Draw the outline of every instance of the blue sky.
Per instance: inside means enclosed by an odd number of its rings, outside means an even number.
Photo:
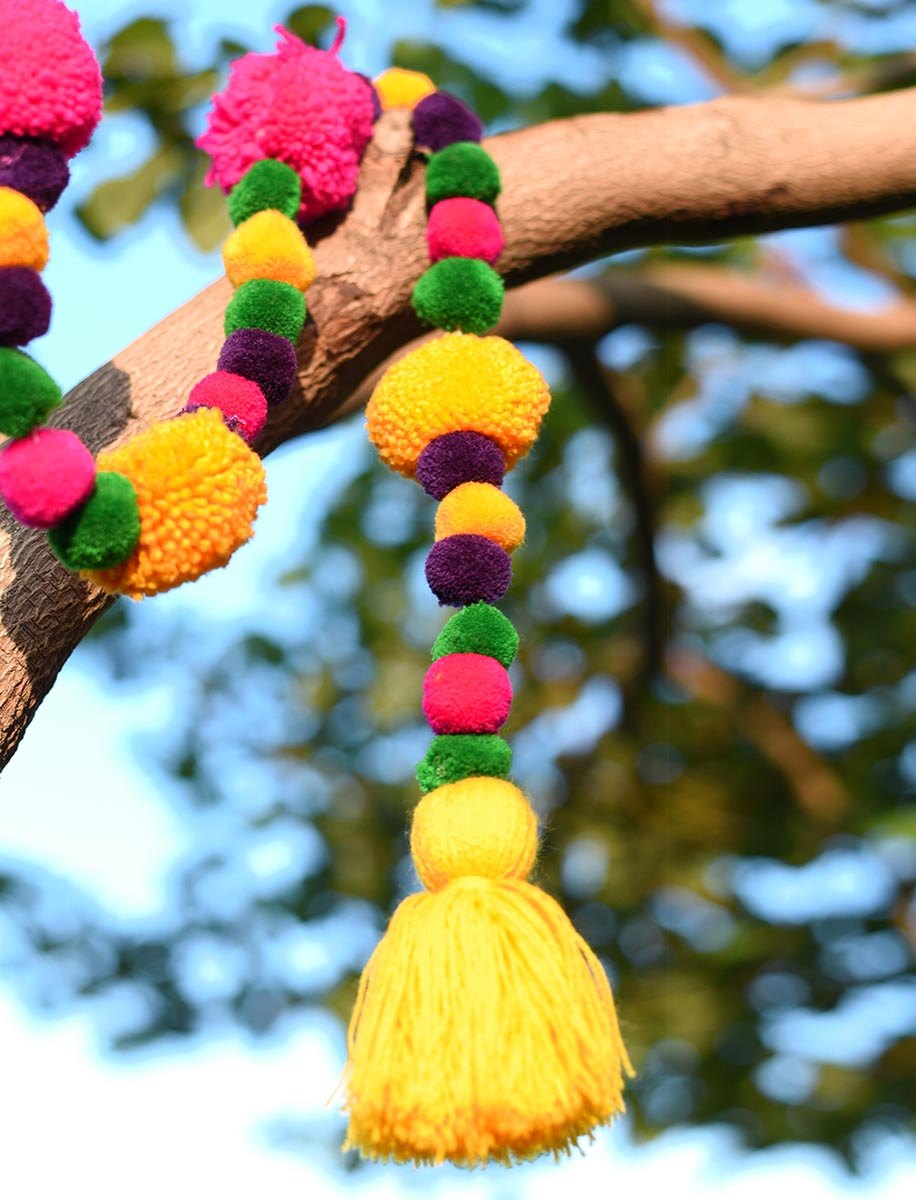
[[[269,1131],[303,1122],[332,1125],[337,1119],[325,1106],[342,1064],[342,1032],[326,1015],[292,1019],[265,1043],[254,1044],[233,1030],[215,1030],[198,1042],[115,1059],[102,1055],[93,1037],[95,1013],[83,1009],[51,1022],[38,1018],[12,993],[0,992],[0,1057],[6,1078],[18,1081],[0,1100],[5,1152],[0,1157],[0,1191],[24,1200],[72,1192],[74,1180],[101,1200],[122,1196],[126,1178],[136,1198],[200,1193],[247,1199],[256,1188],[269,1194],[404,1196],[418,1186],[412,1172],[392,1169],[343,1178],[330,1154],[295,1154]],[[167,729],[174,700],[166,663],[139,685],[113,683],[86,647],[69,662],[0,783],[0,857],[23,860],[78,887],[125,922],[140,926],[160,908],[171,868],[188,844],[188,824],[172,811],[167,788],[137,748]],[[142,154],[141,132],[128,118],[106,121],[94,146],[76,161],[72,188],[51,219],[52,259],[46,276],[56,303],[54,327],[35,352],[65,386],[70,386],[215,277],[218,257],[201,255],[189,245],[174,218],[157,211],[106,249],[91,243],[72,218],[72,207],[98,177],[117,173]],[[749,1158],[737,1152],[727,1133],[674,1131],[644,1149],[633,1146],[624,1126],[569,1163],[464,1176],[448,1171],[422,1178],[423,1186],[447,1195],[553,1197],[558,1186],[603,1195],[608,1189],[675,1192],[681,1197],[770,1197],[778,1188],[816,1200],[859,1193],[884,1200],[913,1195],[906,1147],[889,1141],[876,1149],[869,1178],[853,1184],[825,1154],[795,1147]],[[261,582],[300,547],[316,508],[328,502],[345,468],[366,453],[361,429],[352,423],[277,454],[269,465],[271,499],[254,540],[225,572],[143,606],[151,632],[182,619],[206,640],[265,622],[295,622],[294,611],[259,609]],[[535,2],[509,54],[472,15],[423,3],[367,0],[341,7],[352,17],[344,60],[373,74],[387,64],[390,44],[397,36],[446,37],[468,57],[494,64],[511,87],[533,86],[570,5],[562,1]],[[235,28],[262,50],[272,45],[271,24],[290,5],[250,3],[227,10],[224,0],[146,2],[128,6],[90,0],[78,5],[88,38],[96,44],[133,14],[173,16],[186,53],[203,56],[216,35]],[[734,491],[707,500],[732,516],[714,527],[736,553],[755,534],[740,577],[747,587],[767,584],[768,566],[787,549],[770,528],[793,497],[776,495],[769,522],[760,517],[760,491],[738,503]],[[620,69],[639,72],[659,100],[710,94],[710,87],[681,61],[640,49]],[[548,60],[551,73],[569,83],[605,75],[609,64],[589,50]],[[720,600],[722,580],[673,541],[663,547],[672,575],[683,569]],[[820,19],[816,5],[767,0],[768,30]],[[583,606],[609,594],[604,565],[577,564]],[[816,584],[799,644],[811,651],[813,629],[826,629],[824,599],[830,580]],[[690,421],[711,420],[708,398],[698,397]],[[812,577],[802,545],[796,545],[802,579]],[[683,0],[671,9],[691,16],[700,6]],[[734,14],[737,1],[704,7]],[[741,514],[759,521],[752,530],[740,524]],[[850,285],[851,298],[862,301],[863,291]],[[829,644],[818,661],[829,665]]]

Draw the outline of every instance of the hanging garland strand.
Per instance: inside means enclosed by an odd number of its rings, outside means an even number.
[[[545,380],[509,341],[485,334],[499,321],[503,281],[494,269],[504,244],[494,205],[501,189],[498,167],[479,143],[483,125],[467,106],[413,73],[392,70],[375,82],[384,107],[411,106],[416,146],[429,153],[426,175],[430,266],[413,289],[413,307],[422,321],[446,331],[388,368],[366,408],[368,433],[385,464],[420,483],[438,506],[425,577],[440,604],[458,609],[437,636],[423,690],[423,710],[434,736],[416,774],[423,797],[414,811],[410,839],[412,859],[425,890],[403,901],[364,971],[348,1035],[349,1060],[344,1082],[349,1122],[347,1144],[375,1159],[474,1166],[492,1160],[508,1164],[548,1152],[560,1154],[623,1111],[623,1077],[631,1072],[605,971],[554,900],[527,881],[537,853],[537,819],[525,795],[508,780],[512,753],[500,734],[513,698],[508,670],[519,646],[516,630],[496,608],[511,583],[511,555],[525,537],[525,520],[515,503],[501,491],[504,475],[533,445],[550,398]]]
[[[266,497],[264,465],[250,445],[262,429],[270,409],[288,399],[298,374],[295,347],[307,318],[305,293],[315,278],[315,265],[301,225],[349,205],[377,109],[375,91],[365,78],[344,68],[337,58],[346,27],[339,17],[336,42],[327,53],[306,45],[282,28],[274,55],[247,54],[233,64],[226,93],[215,96],[206,133],[199,140],[214,162],[207,180],[226,191],[234,229],[222,250],[226,274],[235,290],[225,314],[225,339],[215,370],[197,383],[175,417],[155,424],[117,448],[100,454],[97,463],[76,434],[43,426],[61,391],[19,347],[47,329],[51,301],[38,276],[47,259],[47,236],[40,209],[53,203],[67,179],[66,156],[84,146],[101,112],[101,83],[97,61],[79,34],[77,18],[55,0],[0,0],[8,40],[2,69],[21,90],[0,89],[0,94],[0,257],[0,381],[0,431],[13,439],[0,453],[0,495],[20,523],[47,530],[50,547],[62,564],[109,591],[138,598],[166,591],[222,565],[252,536],[255,518]],[[48,46],[53,47],[57,86],[33,101],[28,69],[44,81]]]

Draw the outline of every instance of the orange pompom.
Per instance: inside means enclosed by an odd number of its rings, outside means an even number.
[[[424,73],[396,67],[391,67],[382,72],[373,82],[383,111],[394,108],[404,107],[412,109],[419,101],[437,90],[432,80]]]
[[[294,221],[277,210],[267,209],[256,213],[243,222],[230,234],[224,245],[223,258],[226,273],[235,288],[252,279],[269,279],[289,284],[304,292],[315,279],[316,269],[311,251],[305,238]]]
[[[435,537],[437,541],[455,534],[477,534],[491,539],[510,554],[523,542],[526,528],[524,517],[517,505],[499,489],[489,483],[467,482],[450,491],[439,504],[435,522]]]
[[[266,500],[265,474],[261,460],[238,435],[227,429],[219,409],[203,408],[154,425],[119,448],[98,455],[99,471],[116,471],[130,479],[137,493],[141,523],[140,539],[129,560],[106,570],[85,572],[86,576],[107,590],[137,597],[163,592],[226,564],[234,551],[251,537],[258,507]]]
[[[21,266],[41,271],[47,263],[49,255],[48,234],[42,213],[33,201],[15,189],[0,186],[0,267]]]
[[[509,342],[498,336],[483,337],[456,332],[422,345],[389,367],[373,392],[366,411],[367,430],[382,459],[395,470],[412,478],[419,455],[427,444],[437,437],[457,431],[474,431],[490,438],[502,448],[509,468],[531,448],[550,400],[548,385],[536,368]]]

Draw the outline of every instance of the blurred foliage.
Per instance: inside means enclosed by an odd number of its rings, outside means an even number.
[[[523,636],[511,727],[518,775],[546,821],[539,881],[558,893],[611,972],[638,1071],[630,1107],[640,1137],[685,1122],[733,1125],[752,1147],[805,1139],[860,1161],[878,1134],[906,1127],[916,1064],[912,962],[916,860],[916,702],[913,525],[916,358],[865,359],[829,344],[771,347],[722,329],[663,335],[622,328],[601,346],[607,378],[587,390],[562,358],[550,360],[556,399],[540,445],[510,480],[530,526],[506,609]],[[91,997],[114,1044],[126,1048],[226,1021],[264,1033],[292,1009],[320,1005],[346,1016],[360,965],[399,895],[412,888],[404,816],[417,798],[411,771],[428,738],[419,716],[420,684],[440,617],[421,584],[433,506],[413,487],[382,472],[366,453],[328,503],[300,564],[264,587],[264,621],[208,658],[186,621],[152,627],[127,606],[114,609],[95,639],[115,679],[134,679],[167,663],[178,714],[161,751],[195,846],[176,874],[168,915],[140,935],[24,873],[0,879],[0,909],[24,935],[15,974],[33,1003],[56,1007]],[[893,45],[894,4],[823,3],[816,32],[739,35],[739,5],[678,4],[696,26],[660,22],[649,3],[580,0],[554,56],[585,55],[593,85],[573,88],[547,55],[538,88],[514,87],[470,64],[455,41],[396,43],[394,61],[430,72],[500,126],[592,109],[634,110],[647,105],[644,76],[624,70],[630,49],[688,56],[707,85],[738,77],[748,89],[854,78],[856,88],[880,87],[907,56]],[[80,211],[100,238],[133,223],[155,199],[177,203],[197,244],[214,245],[223,227],[187,129],[237,44],[220,42],[206,70],[184,69],[164,23],[149,19],[132,22],[107,47],[108,109],[145,119],[156,138],[151,156],[127,179],[101,184]],[[702,256],[752,270],[775,261],[803,277],[829,258],[834,280],[909,283],[915,264],[912,216],[861,225],[845,240],[746,241]],[[525,1],[440,2],[444,16],[475,9],[495,42],[510,43]],[[327,39],[330,9],[308,5],[286,22],[306,37]],[[852,21],[889,24],[882,58],[858,52]],[[610,431],[612,411],[637,433],[646,462],[623,461]],[[634,527],[635,500],[653,509],[660,580]],[[647,638],[666,654],[666,671],[646,677]],[[688,254],[675,248],[631,256],[631,263]],[[649,588],[665,620],[646,622]]]

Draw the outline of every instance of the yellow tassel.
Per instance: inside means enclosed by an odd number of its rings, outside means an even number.
[[[612,994],[601,965],[553,898],[523,880],[533,863],[536,840],[535,816],[520,791],[504,780],[475,778],[444,786],[426,795],[415,810],[411,846],[422,880],[434,890],[410,896],[399,907],[364,972],[348,1035],[349,1060],[345,1080],[349,1126],[346,1144],[375,1159],[474,1166],[494,1160],[505,1164],[572,1149],[579,1139],[623,1111],[623,1080],[632,1070],[620,1034]]]

